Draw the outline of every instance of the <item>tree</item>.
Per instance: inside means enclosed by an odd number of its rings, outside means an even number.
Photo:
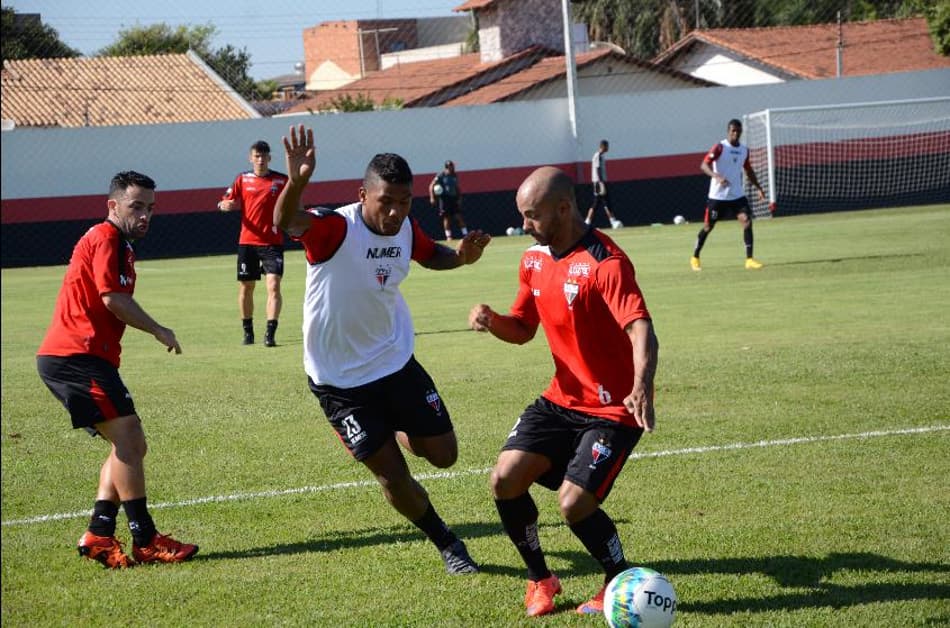
[[[122,56],[168,54],[182,54],[190,50],[194,52],[212,69],[238,93],[247,100],[255,100],[261,97],[261,93],[268,91],[265,86],[259,87],[248,74],[250,63],[250,56],[246,49],[237,50],[231,44],[218,49],[213,49],[210,43],[217,30],[212,24],[187,27],[183,25],[174,28],[164,23],[159,23],[148,26],[136,26],[120,31],[117,41],[97,52],[101,56]]]
[[[733,28],[812,24],[835,22],[839,13],[844,21],[870,20],[925,15],[938,51],[945,55],[950,47],[950,0],[574,0],[572,5],[574,20],[587,23],[591,39],[615,43],[633,56],[651,58],[677,41],[694,28]]]
[[[71,58],[81,56],[80,51],[74,49],[61,41],[56,30],[42,23],[37,14],[18,14],[12,8],[2,7],[2,39],[0,43],[3,61],[34,58]]]

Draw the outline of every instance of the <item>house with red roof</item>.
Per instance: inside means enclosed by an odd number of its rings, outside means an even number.
[[[387,65],[374,62],[374,71],[365,71],[365,60],[358,79],[349,81],[335,89],[323,90],[288,109],[287,113],[331,111],[341,99],[368,99],[380,106],[396,104],[404,108],[487,104],[497,102],[562,97],[566,95],[566,65],[562,19],[559,0],[471,0],[453,9],[458,12],[474,11],[478,28],[478,52],[467,53]],[[712,86],[711,82],[629,56],[614,46],[602,45],[576,53],[578,91],[583,96]]]
[[[950,57],[937,54],[924,17],[861,22],[753,28],[695,30],[653,59],[654,63],[701,79],[728,86],[773,83],[802,79],[816,79],[950,68]]]

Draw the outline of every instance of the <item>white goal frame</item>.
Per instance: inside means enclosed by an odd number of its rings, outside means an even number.
[[[918,204],[947,201],[950,197],[950,97],[928,98],[767,109],[744,115],[743,120],[744,140],[750,151],[750,162],[767,196],[767,202],[761,201],[748,183],[746,191],[755,217],[770,217],[769,205],[774,203],[780,214]]]

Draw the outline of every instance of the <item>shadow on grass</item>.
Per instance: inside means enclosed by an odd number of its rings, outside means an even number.
[[[772,578],[779,587],[798,589],[793,592],[753,597],[739,595],[731,599],[696,601],[681,599],[678,607],[681,611],[713,615],[725,615],[743,612],[787,611],[825,607],[838,608],[871,603],[930,599],[939,600],[950,599],[950,564],[935,562],[912,562],[897,560],[873,553],[832,553],[823,557],[793,556],[786,555],[754,558],[723,558],[658,561],[646,565],[675,579],[676,575],[721,574],[738,575],[761,574]],[[239,550],[203,553],[195,557],[194,561],[240,559],[304,553],[321,553],[358,548],[424,541],[421,532],[405,526],[331,532],[305,541]],[[870,582],[846,585],[827,583],[827,579],[840,572],[921,573],[940,574],[942,583],[909,582],[895,583]],[[568,563],[569,567],[558,568],[559,575],[574,577],[594,575],[601,572],[600,567],[580,546],[576,551],[548,551],[548,556]],[[453,530],[464,540],[504,535],[499,523],[464,523],[453,526]],[[513,549],[510,562],[500,565],[481,562],[476,552],[474,556],[484,574],[524,578],[524,567]],[[564,600],[559,610],[567,609],[578,602]],[[559,523],[540,524],[541,529],[559,527]],[[432,560],[437,560],[433,549]]]
[[[913,582],[897,583],[869,582],[865,584],[841,585],[824,581],[839,572],[932,573],[950,577],[950,564],[910,562],[897,560],[871,553],[832,553],[822,557],[794,556],[777,556],[757,558],[734,558],[661,561],[648,565],[674,579],[675,574],[727,574],[744,575],[758,573],[770,577],[781,587],[811,590],[761,597],[738,597],[734,599],[699,602],[681,600],[677,608],[683,611],[709,614],[785,610],[825,607],[837,608],[879,602],[950,598],[950,584]]]
[[[925,255],[919,253],[902,253],[898,254],[885,254],[873,255],[853,256],[829,258],[768,263],[768,266],[778,266],[801,265],[811,264],[838,263],[848,261],[863,261],[893,259],[901,258],[922,257]]]

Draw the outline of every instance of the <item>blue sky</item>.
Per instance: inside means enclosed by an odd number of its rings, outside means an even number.
[[[73,0],[3,0],[3,6],[12,8],[21,13],[40,13],[44,23],[55,29],[64,42],[88,55],[114,42],[120,30],[138,25],[145,26],[163,21],[171,26],[213,24],[218,31],[212,46],[221,47],[229,44],[240,50],[246,48],[252,60],[251,74],[256,80],[292,73],[296,62],[303,60],[302,30],[322,22],[349,19],[427,17],[456,15],[451,11],[465,0],[265,0],[148,0],[91,0],[83,3]]]

